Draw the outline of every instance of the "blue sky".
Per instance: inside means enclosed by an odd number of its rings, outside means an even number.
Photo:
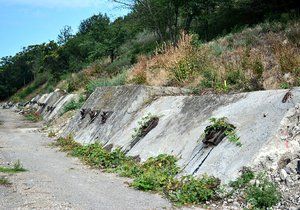
[[[12,55],[20,51],[22,47],[34,44],[38,44],[52,40],[56,40],[58,34],[61,28],[66,25],[72,26],[73,32],[76,32],[81,20],[83,20],[91,16],[100,12],[103,13],[107,13],[108,16],[113,19],[119,16],[125,15],[128,11],[115,4],[110,0],[0,0],[0,57]]]

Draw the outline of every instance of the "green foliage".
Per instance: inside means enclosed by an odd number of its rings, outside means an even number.
[[[6,178],[4,177],[0,177],[0,185],[6,186],[11,185],[10,181]]]
[[[290,87],[289,83],[285,82],[284,82],[280,84],[280,88],[285,89],[289,89]]]
[[[28,170],[24,169],[20,161],[18,159],[18,161],[14,163],[13,168],[6,167],[0,166],[0,172],[5,173],[15,173],[24,172]]]
[[[261,208],[263,209],[271,207],[275,205],[279,202],[281,198],[281,193],[277,190],[277,186],[271,181],[263,174],[257,174],[259,175],[255,178],[259,181],[257,185],[250,185],[246,190],[246,201],[250,203],[257,208]]]
[[[150,113],[147,114],[147,115],[143,117],[139,122],[138,120],[138,127],[136,128],[134,128],[134,133],[132,134],[132,138],[135,139],[137,137],[141,137],[143,129],[146,125],[147,128],[147,124],[152,120],[155,118],[157,118],[157,116],[153,115]]]
[[[179,179],[176,178],[180,171],[177,165],[177,158],[164,154],[158,155],[160,156],[150,158],[143,163],[137,163],[133,157],[128,157],[118,148],[110,152],[105,149],[100,143],[96,143],[88,145],[80,145],[73,140],[71,136],[66,137],[68,138],[59,138],[54,145],[61,147],[61,150],[69,152],[72,155],[78,157],[88,164],[95,167],[103,169],[108,172],[115,172],[122,176],[133,178],[133,181],[130,185],[135,188],[140,190],[164,193],[170,200],[180,204],[199,204],[212,198],[220,182],[216,178],[205,176],[202,178],[197,178],[189,176]]]
[[[246,187],[246,186],[249,182],[255,178],[255,173],[248,169],[246,170],[242,173],[241,178],[240,176],[237,180],[230,182],[230,184],[229,185],[234,188],[237,189],[243,188]]]
[[[251,204],[254,209],[267,209],[275,205],[279,202],[281,198],[281,194],[277,188],[278,187],[273,181],[269,180],[265,174],[261,173],[256,174],[248,168],[245,168],[241,176],[236,180],[229,183],[229,186],[233,188],[232,193],[237,190],[241,193],[245,195],[246,201]],[[252,183],[249,181],[255,181]]]
[[[205,68],[201,73],[203,78],[201,81],[199,85],[200,89],[213,88],[214,88],[220,84],[221,84],[221,81],[218,79],[217,74],[214,69],[209,68]]]
[[[206,128],[204,132],[204,136],[205,136],[212,132],[224,131],[224,133],[228,140],[233,143],[240,147],[243,144],[240,142],[240,138],[237,135],[235,129],[235,127],[229,123],[228,122],[226,117],[221,117],[223,118],[210,118],[211,125]]]
[[[96,80],[91,81],[87,84],[86,89],[87,94],[89,95],[94,92],[94,91],[97,87],[108,86],[113,86],[124,85],[126,81],[126,77],[127,73],[126,72],[122,72],[124,73],[119,74],[116,76],[112,78],[104,78]]]
[[[72,100],[64,106],[63,111],[63,113],[65,113],[72,110],[76,110],[81,108],[85,101],[84,97],[81,95],[78,101]]]
[[[170,180],[174,178],[177,173],[178,175],[179,169],[178,165],[177,167],[176,165],[177,159],[172,156],[162,154],[154,158],[149,158],[145,163],[141,165],[140,170],[141,168],[141,174],[135,178],[132,184],[132,186],[138,189],[146,191],[162,191],[163,189]]]
[[[228,71],[226,75],[226,80],[228,83],[228,85],[234,85],[241,86],[244,81],[245,81],[244,76],[242,72],[238,70],[230,70],[232,71]]]
[[[24,114],[25,119],[26,119],[32,122],[39,122],[43,120],[42,116],[40,114],[33,111],[31,111],[29,112]]]
[[[168,198],[172,201],[179,205],[192,204],[197,204],[202,203],[208,200],[211,200],[215,194],[216,190],[220,183],[221,182],[217,179],[212,177],[206,176],[201,177],[203,178],[196,178],[192,176],[185,176],[178,180],[173,180],[169,182],[166,188]]]
[[[172,72],[173,72],[174,78],[177,83],[181,84],[187,81],[192,77],[194,73],[196,68],[197,68],[196,63],[195,61],[189,60],[184,60],[186,59],[179,61],[178,65],[174,68]]]

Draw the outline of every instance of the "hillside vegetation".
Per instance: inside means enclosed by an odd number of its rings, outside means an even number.
[[[63,27],[56,41],[26,47],[14,56],[1,58],[0,69],[0,101],[11,97],[16,101],[29,99],[33,94],[48,92],[58,88],[71,92],[77,91],[89,94],[98,86],[122,85],[129,83],[134,84],[163,85],[181,86],[192,88],[196,93],[206,90],[221,92],[236,91],[244,91],[275,88],[287,88],[300,83],[297,78],[300,73],[299,64],[299,7],[295,0],[274,0],[268,1],[246,0],[206,1],[194,0],[190,1],[172,0],[126,0],[117,2],[122,6],[130,8],[131,12],[124,17],[120,17],[112,21],[105,14],[97,14],[81,22],[76,33],[68,26]]]

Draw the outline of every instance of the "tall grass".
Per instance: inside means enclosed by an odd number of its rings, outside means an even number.
[[[89,96],[97,87],[108,86],[113,86],[124,85],[126,83],[126,79],[127,73],[125,70],[124,72],[119,74],[114,77],[110,78],[102,78],[95,80],[90,81],[86,86],[86,91]]]
[[[269,22],[263,23],[253,28],[247,28],[240,32],[228,35],[208,43],[203,43],[197,40],[196,35],[182,35],[177,48],[167,44],[157,49],[157,54],[147,57],[140,57],[139,61],[130,71],[128,77],[131,83],[168,86],[169,85],[187,87],[200,91],[207,89],[219,92],[238,91],[249,91],[263,89],[270,89],[279,88],[281,83],[286,83],[290,86],[299,85],[299,81],[297,79],[300,75],[300,50],[299,46],[300,40],[299,32],[300,20],[291,20],[286,23],[276,22]]]

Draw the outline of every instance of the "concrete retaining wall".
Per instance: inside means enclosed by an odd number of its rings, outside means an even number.
[[[120,87],[102,87],[97,89],[84,104],[83,108],[101,112],[93,122],[88,115],[82,119],[80,112],[76,114],[63,131],[63,136],[72,134],[75,140],[82,143],[91,143],[98,140],[105,145],[113,145],[113,148],[120,147],[130,155],[134,156],[139,155],[142,160],[164,153],[178,156],[180,166],[185,169],[183,173],[188,174],[200,175],[205,173],[218,177],[224,181],[231,180],[238,176],[238,171],[244,166],[252,166],[257,159],[269,155],[265,151],[273,147],[275,140],[283,153],[290,151],[291,148],[285,147],[286,142],[278,140],[278,134],[284,127],[288,110],[292,110],[300,99],[299,88],[292,91],[293,97],[284,104],[282,100],[288,90],[275,90],[229,95],[216,95],[194,96],[184,95],[185,91],[177,88],[160,88],[140,86],[124,86]],[[201,136],[208,125],[210,117],[227,117],[230,123],[236,126],[238,135],[243,145],[239,147],[225,139],[218,145],[214,147],[205,147],[201,141]],[[143,138],[133,144],[134,129],[138,127],[138,123],[149,113],[159,118],[158,125]],[[101,115],[107,112],[112,114],[103,122]],[[297,144],[297,141],[290,140],[290,144]]]

